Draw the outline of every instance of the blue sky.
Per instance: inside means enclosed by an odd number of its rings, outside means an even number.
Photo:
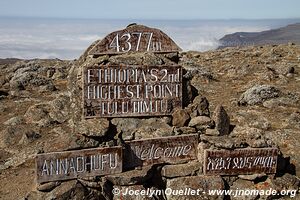
[[[0,0],[0,16],[21,17],[80,18],[91,18],[114,19],[267,19],[290,18],[300,18],[300,0],[149,0],[145,1],[139,0],[66,0]]]

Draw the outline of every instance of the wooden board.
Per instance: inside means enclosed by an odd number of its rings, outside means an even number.
[[[162,66],[108,65],[95,65],[97,66],[85,67],[83,73],[83,96],[84,118],[104,117],[113,117],[152,116],[171,115],[174,109],[182,106],[182,70],[181,66]]]
[[[168,137],[164,137],[151,139],[133,140],[135,141],[126,142],[126,147],[124,151],[124,168],[129,169],[140,166],[144,166],[151,165],[159,163],[172,163],[172,164],[185,162],[186,161],[197,159],[198,134],[192,134],[190,135],[174,136]]]
[[[160,53],[177,52],[182,51],[175,43],[172,39],[160,30],[140,25],[133,25],[129,26],[125,29],[113,32],[108,35],[94,46],[89,52],[90,55],[116,54],[120,54],[130,52],[151,52]]]
[[[278,149],[274,148],[263,148],[259,149],[253,148],[246,148],[248,149],[226,150],[205,150],[204,170],[204,174],[209,175],[234,175],[243,174],[266,173],[276,173]]]
[[[111,147],[107,148],[97,148],[81,150],[61,152],[48,153],[44,154],[38,154],[36,158],[37,182],[39,183],[62,180],[75,179],[79,177],[97,176],[102,175],[118,173],[122,172],[122,147]]]

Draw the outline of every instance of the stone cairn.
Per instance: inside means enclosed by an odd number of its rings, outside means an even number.
[[[127,167],[128,163],[123,163],[122,172],[113,174],[77,177],[73,180],[59,180],[38,184],[36,197],[47,199],[165,199],[222,199],[226,198],[237,199],[269,199],[269,197],[260,195],[246,196],[237,196],[220,194],[208,195],[207,190],[242,189],[267,189],[272,188],[278,191],[284,189],[296,187],[300,182],[293,176],[286,173],[289,163],[276,148],[274,143],[252,128],[248,130],[236,130],[230,122],[230,118],[225,109],[222,105],[217,105],[211,113],[208,99],[201,95],[190,83],[193,72],[183,70],[182,83],[182,105],[172,109],[171,115],[163,116],[144,116],[96,117],[86,118],[84,113],[86,106],[83,102],[83,94],[85,90],[83,83],[85,78],[84,70],[89,67],[103,65],[110,66],[160,66],[170,68],[178,65],[180,48],[171,43],[169,38],[160,38],[164,42],[168,42],[169,52],[160,47],[160,43],[153,43],[152,50],[133,49],[133,44],[126,43],[130,33],[137,32],[135,37],[142,36],[138,34],[153,32],[165,36],[161,31],[143,26],[132,24],[120,32],[117,39],[122,38],[126,45],[122,47],[121,44],[112,44],[113,38],[109,35],[102,40],[94,42],[71,68],[68,78],[68,86],[70,101],[72,132],[76,138],[68,150],[76,151],[82,149],[86,150],[94,148],[109,148],[120,146],[124,149],[128,148],[127,143],[141,139],[145,141],[154,139],[168,140],[168,137],[178,137],[196,135],[196,140],[190,142],[196,142],[196,157],[193,159],[168,162],[161,162],[139,166]],[[122,191],[125,195],[127,190],[166,190],[167,188],[184,190],[188,188],[202,191],[199,195],[182,195],[158,193],[151,196],[144,195],[122,196]],[[248,153],[237,158],[232,157],[236,165],[232,167],[227,159],[231,156],[230,152],[234,152],[245,149]],[[267,151],[268,160],[263,160],[263,154],[250,154],[256,150]],[[250,163],[263,166],[247,172],[246,167],[251,168]],[[241,161],[240,158],[249,154],[253,160]],[[117,53],[108,52],[109,45],[116,48]],[[226,153],[213,154],[222,150]],[[261,159],[254,161],[256,156]],[[146,45],[142,41],[140,46]],[[105,53],[98,54],[99,50]],[[148,39],[150,35],[146,35]]]

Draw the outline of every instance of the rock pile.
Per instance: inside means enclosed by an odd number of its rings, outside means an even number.
[[[90,56],[86,52],[76,61],[19,61],[15,63],[1,65],[0,85],[1,89],[0,108],[1,112],[0,147],[0,195],[7,199],[64,199],[120,199],[120,195],[114,195],[112,191],[116,188],[123,191],[130,189],[140,190],[142,189],[163,190],[167,188],[179,189],[190,188],[206,191],[210,189],[268,189],[272,187],[279,191],[283,189],[292,189],[299,190],[300,159],[299,154],[299,99],[300,91],[298,86],[300,66],[299,62],[300,46],[279,45],[281,46],[270,46],[226,49],[202,53],[192,52],[162,54],[144,53],[134,53],[111,56],[105,55],[96,57]],[[158,117],[83,119],[82,106],[82,68],[95,63],[99,64],[118,63],[137,65],[182,65],[185,69],[184,89],[186,93],[183,108],[175,110],[172,116]],[[34,158],[37,153],[122,145],[125,141],[185,134],[199,134],[198,159],[190,162],[174,164],[159,164],[112,175],[46,183],[35,188],[34,177]],[[203,174],[204,149],[227,150],[249,148],[279,147],[280,153],[276,175],[260,174],[232,176],[223,175],[209,176]],[[192,199],[192,197],[159,194],[147,199]],[[222,195],[210,196],[202,194],[194,199],[236,199],[236,197]],[[258,196],[249,196],[250,199],[269,199],[273,197]],[[11,188],[23,188],[12,195]],[[121,199],[132,199],[127,195]],[[140,196],[134,199],[146,199]]]

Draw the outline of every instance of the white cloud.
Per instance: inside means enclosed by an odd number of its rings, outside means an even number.
[[[56,20],[46,21],[25,20],[24,23],[14,23],[12,21],[6,22],[3,18],[0,22],[0,58],[10,57],[25,58],[52,58],[56,57],[62,59],[75,59],[79,57],[91,43],[103,37],[113,31],[126,27],[128,21],[114,21],[104,20],[100,21],[76,20],[64,21]],[[219,44],[217,40],[226,34],[243,31],[249,32],[258,31],[269,29],[266,22],[255,22],[242,21],[238,22],[234,21],[209,21],[201,20],[199,21],[172,21],[168,22],[152,21],[144,21],[147,25],[159,28],[169,35],[184,50],[193,50],[202,51],[211,50],[217,48]]]

